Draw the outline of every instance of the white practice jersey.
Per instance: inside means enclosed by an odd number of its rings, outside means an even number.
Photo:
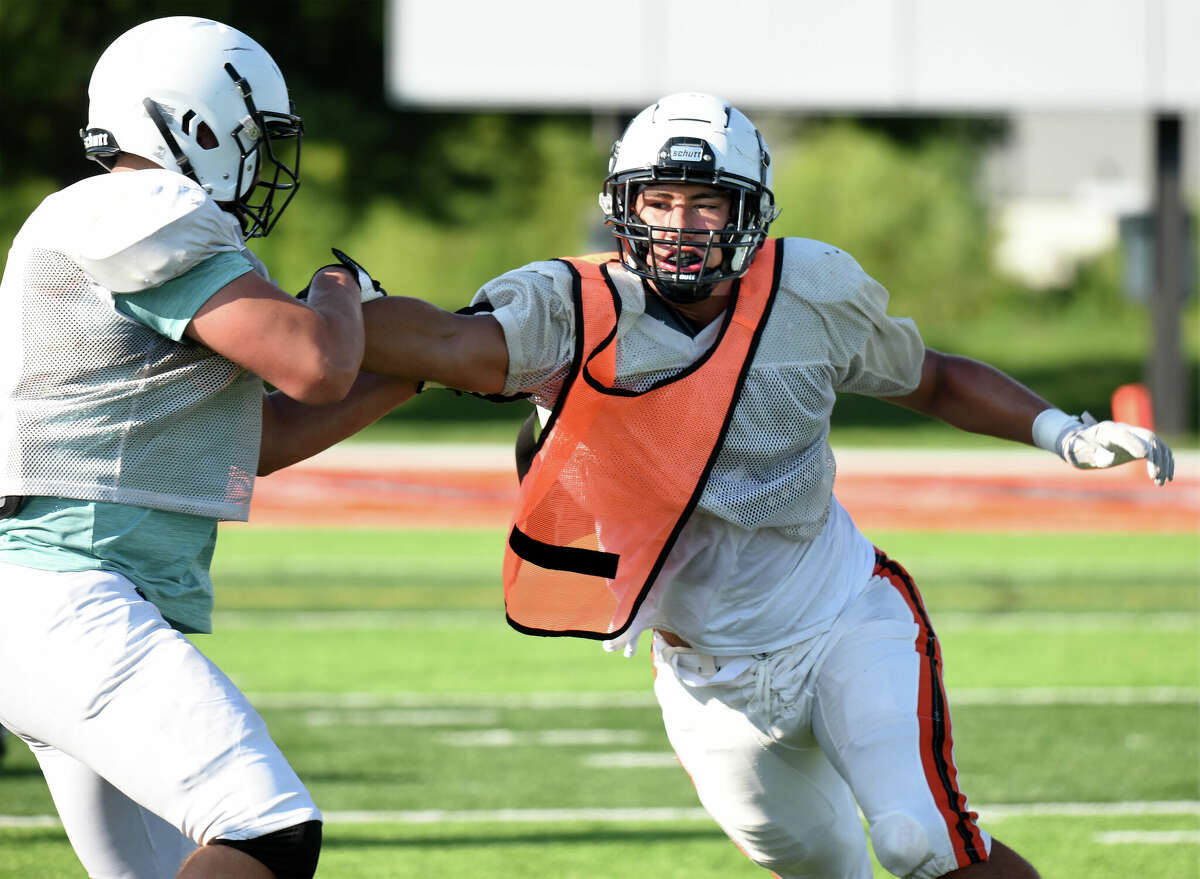
[[[262,264],[245,249],[236,219],[220,209],[200,187],[180,174],[159,169],[89,177],[47,198],[29,218],[12,244],[0,290],[0,495],[45,495],[126,504],[221,519],[247,519],[261,433],[261,380],[238,365],[187,339],[170,338],[121,313],[115,298],[160,287],[219,254],[238,253],[265,276]]]
[[[789,238],[781,242],[783,263],[778,294],[734,411],[730,427],[697,506],[628,634],[612,646],[636,647],[637,634],[651,626],[674,631],[699,650],[726,655],[772,650],[820,633],[869,578],[875,560],[872,548],[831,494],[837,466],[828,442],[830,416],[838,391],[893,397],[911,392],[919,384],[924,347],[913,321],[887,315],[887,292],[845,252],[816,240]],[[504,332],[510,358],[504,394],[528,393],[537,405],[552,408],[570,367],[575,342],[571,271],[562,261],[534,263],[494,279],[477,292],[474,303],[489,303]],[[617,329],[616,386],[640,391],[694,363],[715,342],[721,322],[716,320],[692,338],[646,313],[642,279],[614,265],[612,276],[622,307]]]

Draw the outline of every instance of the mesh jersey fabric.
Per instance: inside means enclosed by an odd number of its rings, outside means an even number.
[[[118,311],[115,297],[160,287],[220,253],[238,253],[261,272],[261,264],[245,249],[236,220],[221,209],[193,182],[173,171],[147,170],[89,177],[47,198],[32,214],[14,240],[0,288],[0,494],[46,495],[133,505],[219,519],[247,519],[261,432],[261,379],[200,345],[167,337]]]
[[[887,315],[887,292],[842,250],[811,239],[784,238],[780,288],[719,455],[696,509],[744,529],[774,528],[793,539],[808,540],[819,534],[827,518],[836,466],[828,441],[829,417],[838,391],[890,397],[911,392],[919,383],[924,347],[913,321]],[[496,278],[477,293],[473,303],[488,302],[504,331],[510,366],[503,394],[529,393],[535,403],[551,409],[569,369],[575,342],[570,270],[563,263],[550,261],[532,264]],[[616,267],[610,274],[623,302],[617,333],[615,386],[640,391],[688,367],[711,347],[721,324],[716,320],[691,339],[646,314],[641,279]]]

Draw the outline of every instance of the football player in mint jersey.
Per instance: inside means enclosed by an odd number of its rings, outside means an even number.
[[[312,877],[321,844],[321,814],[243,693],[182,634],[210,631],[213,594],[209,570],[219,520],[246,520],[256,474],[266,474],[321,450],[379,416],[410,392],[402,382],[359,374],[363,344],[362,301],[381,295],[364,271],[347,259],[315,273],[303,302],[279,290],[245,241],[269,234],[299,186],[299,150],[303,129],[279,69],[263,47],[241,32],[205,18],[173,17],[146,22],[118,37],[101,56],[92,73],[84,149],[107,170],[51,195],[30,215],[11,245],[0,290],[0,721],[28,744],[40,763],[71,843],[91,877]]]

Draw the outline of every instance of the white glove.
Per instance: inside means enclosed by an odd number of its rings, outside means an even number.
[[[363,303],[389,295],[378,282],[374,280],[362,266],[337,248],[331,248],[331,252],[339,262],[319,268],[313,276],[328,268],[345,268],[353,273],[360,288],[361,299]],[[310,279],[310,283],[296,297],[306,301],[311,283]]]
[[[361,302],[366,302],[389,295],[378,282],[374,280],[362,266],[337,248],[331,248],[332,253],[344,267],[348,268],[355,274],[359,284],[361,293]]]
[[[1108,468],[1139,459],[1145,459],[1149,478],[1161,487],[1174,476],[1174,456],[1169,446],[1150,430],[1114,421],[1097,422],[1087,411],[1077,418],[1055,409],[1048,409],[1039,414],[1034,422],[1033,437],[1036,445],[1055,453],[1079,469]]]

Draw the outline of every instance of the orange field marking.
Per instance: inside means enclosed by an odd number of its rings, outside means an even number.
[[[872,451],[840,455],[835,494],[863,529],[999,530],[1022,531],[1200,531],[1200,479],[1189,461],[1177,470],[1175,481],[1163,489],[1150,483],[1140,462],[1107,471],[1076,471],[1045,453],[1003,455]],[[258,480],[251,511],[250,525],[333,525],[375,527],[506,527],[516,494],[516,476],[504,452],[475,463],[468,459],[448,462],[435,456],[372,455],[352,450],[320,457]]]
[[[516,474],[491,471],[409,470],[378,471],[306,468],[292,468],[257,482],[251,510],[250,524],[308,524],[370,526],[449,527],[504,527],[516,496]]]

